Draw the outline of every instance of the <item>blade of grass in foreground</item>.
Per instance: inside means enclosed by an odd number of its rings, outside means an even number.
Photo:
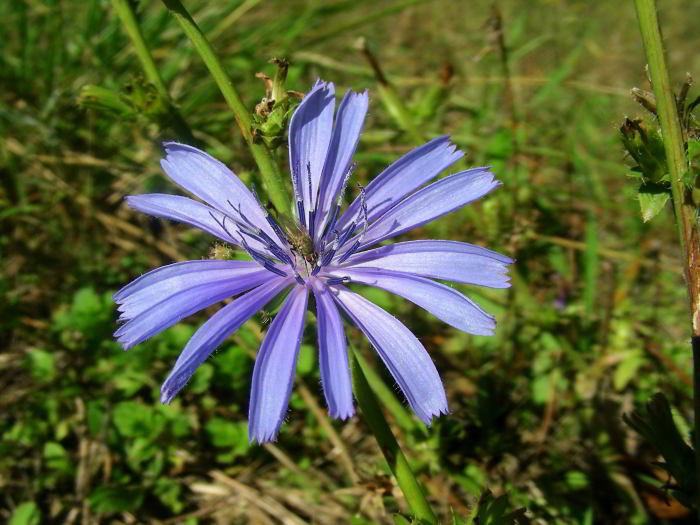
[[[189,126],[180,113],[173,105],[166,86],[158,70],[141,32],[137,22],[131,5],[128,0],[112,0],[112,4],[133,44],[135,52],[141,64],[147,79],[156,89],[170,114],[175,131],[185,140],[192,144],[195,140]]]
[[[352,377],[355,395],[359,406],[369,427],[374,435],[385,458],[416,518],[430,524],[438,524],[437,519],[417,479],[411,469],[407,459],[388,425],[375,396],[367,381],[363,364],[357,357],[359,353],[351,346],[353,369]]]

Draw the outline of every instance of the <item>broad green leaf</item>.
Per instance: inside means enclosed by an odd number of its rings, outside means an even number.
[[[669,199],[669,190],[660,185],[648,184],[642,184],[639,189],[638,196],[642,218],[644,222],[647,222],[654,218],[663,208]]]
[[[37,525],[40,523],[41,517],[38,507],[34,502],[24,502],[16,507],[11,517],[10,518],[9,525]]]

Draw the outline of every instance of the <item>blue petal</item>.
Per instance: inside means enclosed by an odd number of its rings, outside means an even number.
[[[264,284],[233,301],[221,309],[197,330],[187,344],[178,358],[171,372],[161,388],[161,402],[169,403],[186,383],[197,368],[215,349],[220,344],[253,315],[291,283],[294,279],[273,277]]]
[[[319,279],[314,279],[312,283],[317,309],[316,313],[321,380],[330,416],[335,418],[344,419],[351,417],[354,413],[352,388],[343,322],[329,290]]]
[[[321,211],[317,216],[318,226],[315,231],[320,235],[322,231],[329,212],[341,189],[361,134],[368,106],[368,92],[354,93],[349,89],[340,104],[336,114],[332,137],[321,180],[319,207]]]
[[[120,296],[117,300],[122,311],[122,319],[128,319],[127,323],[121,326],[114,335],[126,350],[149,338],[185,317],[222,300],[259,285],[271,279],[273,274],[253,263],[244,261],[192,261],[183,263],[175,270],[172,265],[160,275],[158,269],[142,277],[137,286],[125,295]],[[198,270],[205,263],[230,263],[231,267],[224,270],[214,269],[210,271]],[[167,273],[168,278],[158,279]],[[238,262],[245,263],[240,265],[232,264]]]
[[[451,144],[447,135],[435,139],[401,157],[387,168],[372,181],[366,188],[366,200],[369,222],[373,221],[399,201],[435,177],[441,172],[463,157],[464,153]],[[338,221],[339,230],[346,227],[353,221],[358,221],[360,217],[360,199],[358,196]]]
[[[127,204],[133,209],[154,216],[168,219],[188,224],[228,242],[240,245],[240,238],[235,236],[236,226],[229,220],[224,221],[224,215],[216,209],[186,197],[164,194],[145,194],[126,197]],[[228,229],[232,236],[223,228],[222,223]]]
[[[232,206],[240,210],[244,217],[275,239],[275,234],[266,220],[264,212],[253,195],[248,189],[224,164],[202,151],[187,145],[170,142],[164,144],[166,156],[161,162],[161,166],[171,179],[185,189],[215,208],[228,215],[235,216]]]
[[[393,316],[364,298],[341,286],[333,287],[334,298],[358,327],[362,330],[378,352],[382,360],[398,384],[416,415],[426,424],[430,425],[433,418],[447,412],[447,402],[444,389],[438,373],[430,357],[423,346],[411,332]]]
[[[305,286],[296,286],[287,298],[280,311],[271,324],[256,358],[253,374],[249,410],[249,442],[256,441],[261,444],[275,439],[285,414],[295,375],[295,369],[303,332],[307,303],[308,293]]]
[[[120,320],[132,319],[167,298],[179,292],[192,287],[208,283],[214,283],[231,279],[244,279],[251,274],[255,274],[261,270],[259,264],[249,261],[200,260],[202,261],[187,261],[164,266],[149,272],[136,279],[114,294],[113,298],[118,303],[121,314]]]
[[[438,218],[464,206],[482,197],[501,184],[485,166],[468,170],[446,177],[416,192],[403,200],[369,226],[361,244],[360,249],[392,237]],[[341,252],[335,257],[343,257]]]
[[[425,278],[413,275],[380,269],[366,268],[346,268],[335,271],[328,267],[328,273],[333,277],[347,276],[354,282],[382,288],[407,299],[430,312],[438,318],[460,330],[477,335],[492,335],[496,325],[494,318],[465,296],[452,288]]]
[[[510,288],[510,280],[507,274],[507,267],[514,262],[508,257],[488,249],[462,242],[439,240],[418,240],[398,243],[377,248],[351,255],[342,266],[347,267],[377,268],[396,271],[433,278],[477,285],[493,288]]]
[[[335,106],[335,92],[333,84],[318,81],[312,90],[307,93],[291,118],[289,128],[289,160],[292,177],[297,179],[295,185],[303,200],[304,209],[308,212],[316,207],[317,193],[331,138],[333,126],[333,114]],[[311,180],[311,196],[309,192],[309,172]]]

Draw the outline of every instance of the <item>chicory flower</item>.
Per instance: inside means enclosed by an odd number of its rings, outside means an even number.
[[[374,246],[471,203],[500,185],[487,167],[469,169],[429,183],[464,155],[445,137],[437,138],[401,157],[375,178],[341,214],[342,198],[354,166],[352,161],[368,107],[368,93],[347,92],[336,111],[334,84],[318,81],[296,109],[289,126],[289,162],[294,191],[295,223],[277,222],[260,204],[256,196],[224,164],[192,146],[166,142],[162,168],[173,181],[202,201],[169,194],[147,194],[127,197],[128,206],[147,214],[190,224],[246,251],[252,260],[196,260],[167,265],[141,276],[115,294],[123,324],[114,335],[126,350],[147,339],[185,317],[225,299],[235,297],[197,330],[185,347],[161,389],[161,402],[170,403],[197,368],[221,343],[276,296],[292,288],[269,327],[255,361],[249,407],[249,439],[261,443],[275,439],[286,412],[294,378],[310,292],[315,296],[320,374],[330,416],[345,419],[354,414],[350,373],[341,311],[366,335],[395,379],[416,415],[426,424],[447,410],[446,395],[439,374],[421,342],[395,317],[343,285],[349,282],[378,287],[406,298],[452,326],[471,334],[492,335],[496,320],[460,292],[433,279],[500,288],[510,287],[507,269],[512,259],[478,246],[455,241],[421,240]]]

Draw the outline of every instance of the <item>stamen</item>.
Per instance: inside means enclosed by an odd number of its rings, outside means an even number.
[[[349,227],[342,235],[338,244],[342,246],[347,240],[354,232],[356,228],[356,223],[352,222]]]
[[[218,220],[210,210],[208,213],[217,224],[222,227],[222,228],[229,236],[232,241],[235,242],[234,237],[225,225],[225,220],[227,217],[225,214],[222,221]]]
[[[326,226],[324,233],[324,237],[330,232],[334,231],[338,215],[339,210],[340,206],[334,203],[332,206],[331,215],[331,219]]]
[[[271,272],[283,277],[286,277],[287,275],[285,272],[279,269],[274,266],[270,262],[266,262],[263,266],[264,266],[264,268]]]
[[[359,247],[361,243],[361,238],[359,238],[353,245],[353,246],[342,255],[337,264],[340,264],[346,261]]]
[[[300,225],[304,228],[306,227],[305,218],[304,206],[303,201],[298,199],[296,205],[297,203],[297,211],[300,223]]]
[[[316,211],[317,210],[313,209],[309,212],[309,225],[308,229],[309,233],[309,236],[312,241],[314,241]]]
[[[313,223],[314,221],[315,203],[316,201],[313,197],[312,181],[311,168],[311,163],[307,161],[307,176],[309,199],[309,215],[308,226],[309,232],[314,227]],[[314,235],[311,235],[312,240]]]
[[[341,203],[349,181],[350,177],[356,166],[354,161],[349,167],[347,172],[344,177],[342,185],[337,197],[336,202],[337,206],[340,207]]]
[[[260,229],[251,222],[247,218],[242,212],[240,203],[238,204],[238,208],[235,207],[231,201],[227,199],[228,204],[230,205],[232,209],[238,213],[238,214],[249,227],[253,229],[253,231],[259,230]]]
[[[289,255],[276,245],[268,246],[268,248],[272,253],[276,257],[281,261],[293,267],[293,263]]]
[[[310,206],[313,210],[314,207],[313,204],[314,202],[312,188],[311,164],[312,163],[308,162],[307,161],[307,180],[308,184],[309,200]]]
[[[255,261],[264,266],[265,264],[270,262],[266,257],[255,250],[252,249],[245,240],[245,238],[241,235],[242,246],[244,249]]]
[[[276,221],[269,212],[266,216],[266,218],[271,227],[281,241],[287,245],[288,243],[286,237],[279,226]]]

